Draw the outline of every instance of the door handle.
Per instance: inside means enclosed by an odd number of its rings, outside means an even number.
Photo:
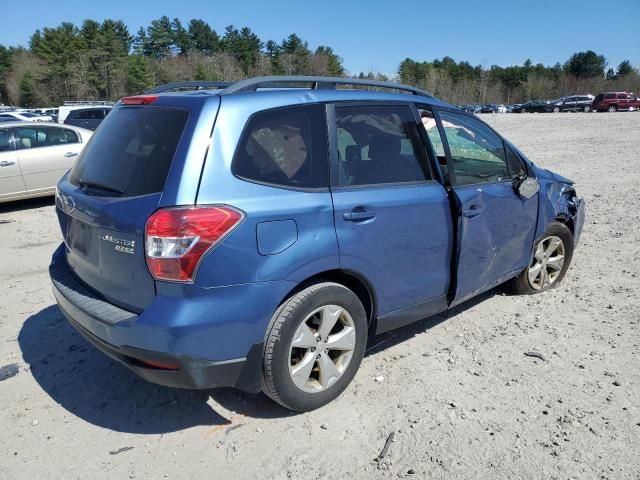
[[[78,153],[72,152],[67,152],[64,156],[68,158],[74,157],[78,155]]]
[[[0,167],[6,167],[11,166],[15,164],[15,162],[11,161],[4,161],[0,162]]]
[[[357,208],[352,211],[344,213],[342,218],[346,221],[352,221],[357,222],[372,219],[376,217],[376,213],[374,211],[370,211],[361,208]]]
[[[469,218],[473,218],[481,214],[481,213],[483,209],[482,208],[477,206],[478,205],[472,205],[469,207],[470,208],[463,211],[463,216]]]

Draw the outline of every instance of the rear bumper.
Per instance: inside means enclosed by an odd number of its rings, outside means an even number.
[[[254,393],[260,391],[260,380],[262,368],[262,347],[263,329],[259,340],[246,347],[246,339],[252,337],[248,331],[243,338],[244,342],[235,342],[235,338],[218,338],[214,345],[206,340],[219,336],[217,329],[220,325],[213,319],[205,323],[192,316],[195,310],[185,309],[184,305],[166,313],[165,318],[159,319],[158,307],[152,308],[153,304],[139,315],[120,308],[104,300],[90,290],[73,275],[66,263],[63,244],[54,254],[49,269],[54,295],[62,312],[74,328],[101,351],[126,366],[145,380],[170,387],[194,389],[206,389],[216,387],[232,387]],[[215,352],[217,343],[237,343],[243,355],[226,359],[212,359],[196,354],[204,349],[203,343],[208,344],[210,350]],[[180,310],[186,310],[192,323],[188,324],[185,318],[175,317]],[[171,298],[173,304],[188,303],[189,299]],[[166,309],[166,298],[160,307]],[[211,305],[208,311],[215,310],[215,305]],[[259,327],[254,336],[260,335]]]
[[[91,343],[108,356],[124,365],[142,378],[152,383],[176,388],[195,389],[203,389],[227,386],[255,393],[259,391],[259,377],[252,380],[250,374],[252,361],[247,358],[216,362],[186,356],[178,357],[167,354],[138,349],[133,347],[115,347],[105,342],[77,323],[62,306],[61,300],[56,294],[61,310],[71,325]],[[256,350],[253,355],[258,363],[255,367],[259,372],[259,358],[262,348],[256,345]]]

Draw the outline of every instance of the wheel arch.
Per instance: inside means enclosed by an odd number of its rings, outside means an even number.
[[[329,281],[340,284],[354,292],[364,306],[367,317],[370,333],[375,327],[375,320],[377,317],[377,305],[375,291],[371,283],[366,277],[355,271],[342,269],[334,269],[317,273],[301,281],[285,295],[280,304],[303,289],[320,282]]]
[[[575,230],[575,229],[573,217],[566,213],[562,213],[557,216],[554,220],[565,225],[570,231],[573,237]]]

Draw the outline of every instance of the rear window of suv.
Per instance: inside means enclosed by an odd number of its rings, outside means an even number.
[[[112,194],[118,196],[138,196],[162,191],[172,162],[188,118],[188,112],[182,109],[146,106],[148,107],[120,107],[113,110],[105,119],[100,128],[93,136],[81,154],[71,172],[69,180],[73,184],[97,190],[104,194]]]

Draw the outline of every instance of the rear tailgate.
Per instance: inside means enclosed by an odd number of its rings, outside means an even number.
[[[90,288],[112,303],[128,310],[140,312],[150,303],[155,294],[155,283],[147,268],[144,251],[144,229],[148,217],[163,204],[165,195],[171,204],[181,197],[193,203],[206,148],[197,154],[199,165],[194,164],[190,150],[194,132],[200,129],[199,118],[203,101],[197,109],[188,108],[189,101],[177,102],[162,97],[151,105],[119,106],[108,115],[87,146],[72,169],[59,183],[56,202],[58,215],[66,247],[67,263],[74,274]],[[189,167],[197,175],[190,175],[191,185],[187,187],[184,180],[170,180],[174,176],[182,177],[183,170]],[[166,185],[181,186],[184,191],[163,193]],[[212,124],[207,127],[210,134]]]

